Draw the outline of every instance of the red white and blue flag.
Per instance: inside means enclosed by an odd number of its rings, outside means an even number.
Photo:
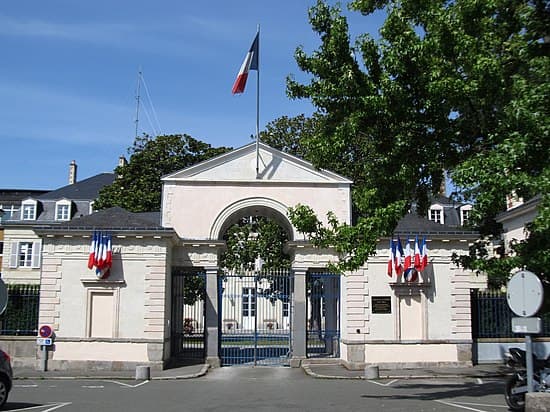
[[[424,236],[422,243],[421,254],[421,270],[424,270],[428,265],[428,249],[426,239]]]
[[[412,267],[412,253],[410,245],[410,238],[407,238],[407,240],[404,253],[404,263],[403,267],[404,271],[405,271],[411,267]]]
[[[418,238],[418,236],[416,236],[415,240],[414,259],[414,268],[417,270],[421,270],[422,266],[421,257],[421,253]]]
[[[255,37],[250,49],[245,57],[233,86],[232,90],[232,94],[238,94],[244,92],[248,76],[250,70],[259,70],[259,31]]]
[[[95,266],[96,276],[101,279],[107,278],[110,274],[110,270],[112,265],[112,238],[110,234],[106,234],[98,231],[93,234],[88,261],[88,268],[91,269]]]
[[[395,262],[395,244],[391,238],[390,237],[389,244],[389,248],[390,254],[387,267],[387,273],[390,278],[393,274],[393,270]]]
[[[403,259],[404,253],[401,242],[400,238],[398,237],[396,246],[395,259],[395,263],[394,267],[397,275],[400,276],[403,272]]]

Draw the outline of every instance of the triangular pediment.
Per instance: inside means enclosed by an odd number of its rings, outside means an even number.
[[[351,181],[330,171],[315,168],[311,163],[275,149],[261,142],[257,148],[256,143],[252,143],[222,155],[198,164],[163,177],[163,181],[238,182],[256,182],[260,181],[271,182],[300,183],[351,184]],[[258,174],[256,170],[258,165]]]

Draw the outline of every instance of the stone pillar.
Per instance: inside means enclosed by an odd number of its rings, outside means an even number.
[[[306,305],[307,294],[306,277],[307,269],[300,268],[298,269],[294,269],[293,295],[292,330],[292,357],[290,363],[290,367],[300,367],[302,360],[306,359],[307,310]]]
[[[219,329],[218,285],[218,267],[206,267],[206,299],[205,306],[206,356],[206,362],[212,367],[219,367],[221,364],[219,354]]]

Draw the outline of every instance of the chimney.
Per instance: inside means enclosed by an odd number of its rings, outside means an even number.
[[[77,165],[75,161],[76,160],[72,160],[69,167],[69,184],[73,184],[77,182]]]
[[[119,159],[118,165],[119,167],[123,167],[127,165],[128,163],[125,157],[124,156],[120,156]]]

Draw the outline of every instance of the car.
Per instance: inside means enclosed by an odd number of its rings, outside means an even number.
[[[10,356],[4,351],[0,349],[0,408],[4,406],[8,398],[9,393],[12,387],[13,371],[12,372],[11,360]]]

